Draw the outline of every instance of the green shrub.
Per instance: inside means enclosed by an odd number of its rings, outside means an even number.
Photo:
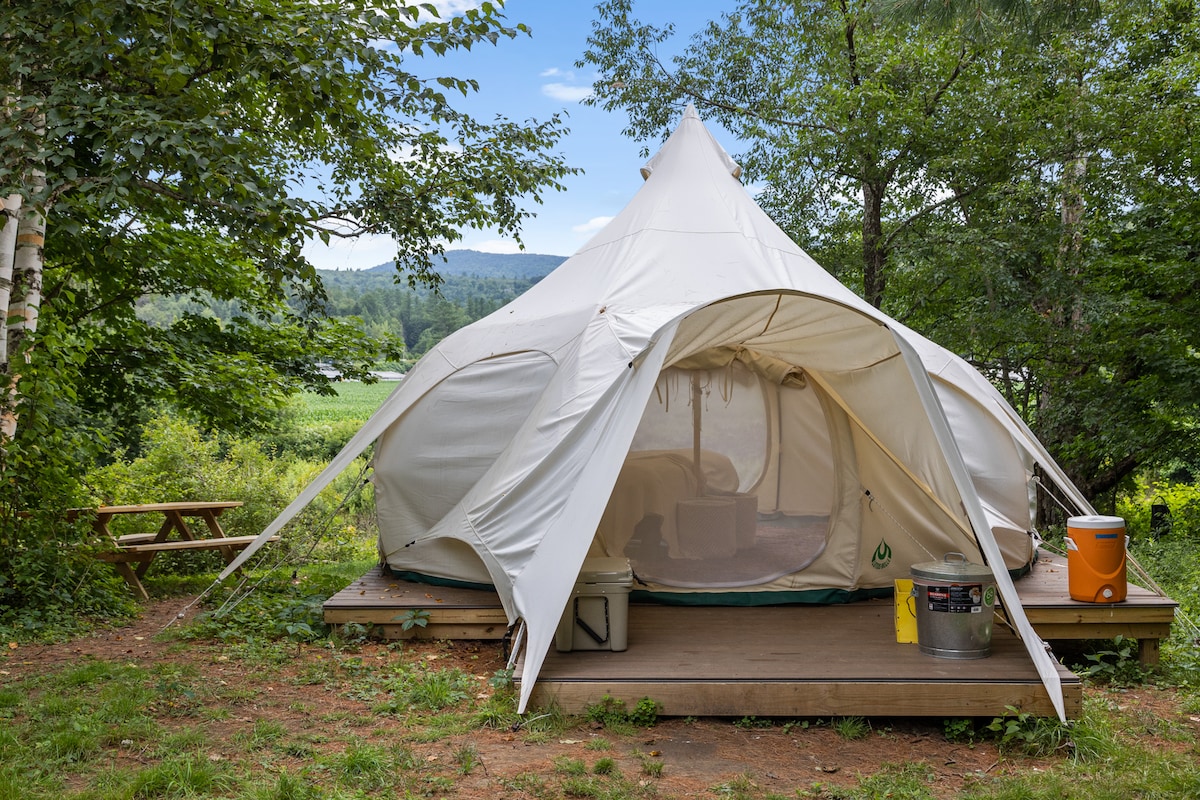
[[[256,590],[230,607],[218,607],[215,611],[203,613],[182,634],[190,638],[215,638],[227,641],[243,641],[289,639],[300,641],[311,641],[327,636],[331,630],[323,618],[323,604],[333,592],[311,592],[316,587],[296,586],[286,579],[261,582]]]
[[[1127,531],[1135,542],[1151,536],[1151,506],[1165,503],[1170,517],[1170,536],[1195,539],[1200,536],[1200,485],[1149,480],[1143,477],[1137,480],[1134,490],[1118,498],[1116,513],[1126,521]]]
[[[80,425],[77,411],[68,405],[30,398],[22,405],[16,437],[0,449],[0,636],[12,642],[56,637],[80,631],[92,617],[125,617],[136,611],[124,583],[111,568],[94,560],[89,548],[93,531],[85,518],[73,518],[67,511],[88,504],[79,479],[81,464],[89,464],[105,446],[104,436]]]
[[[221,515],[222,527],[228,535],[257,535],[319,474],[324,464],[301,461],[293,457],[272,458],[257,441],[204,434],[192,423],[165,414],[149,421],[141,437],[142,449],[136,457],[118,460],[94,471],[87,477],[97,502],[126,504],[186,500],[238,500],[245,504]],[[337,561],[363,556],[373,542],[371,513],[373,498],[368,484],[341,513],[337,512],[360,470],[361,463],[333,482],[292,522],[284,541],[307,549],[304,533],[322,539],[317,556]],[[191,574],[216,570],[224,565],[216,551],[166,554],[155,561],[155,573]],[[114,519],[112,526],[115,534],[147,532],[136,528],[146,521],[132,517]]]
[[[975,730],[974,723],[972,718],[948,718],[943,721],[943,731],[945,739],[949,742],[964,743],[969,743],[974,741],[975,737]]]
[[[1118,687],[1127,687],[1144,683],[1149,673],[1139,662],[1138,641],[1118,634],[1107,648],[1084,654],[1085,663],[1073,669],[1080,675],[1097,683]]]
[[[96,560],[93,555],[93,533],[86,521],[68,522],[55,507],[23,515],[11,513],[9,509],[0,510],[0,639],[19,642],[56,637],[79,632],[91,619],[128,617],[136,613],[136,606],[126,584],[111,567]]]
[[[1010,706],[1008,716],[994,718],[985,728],[994,736],[1002,749],[1011,749],[1033,756],[1046,756],[1062,752],[1069,753],[1073,746],[1071,738],[1071,726],[1054,718],[1042,717]]]
[[[141,452],[136,457],[118,460],[91,473],[87,479],[98,502],[124,504],[181,501],[236,500],[244,502],[244,507],[230,510],[222,516],[222,526],[229,535],[254,535],[261,531],[301,488],[286,479],[292,467],[290,462],[273,460],[255,441],[217,436],[207,436],[193,424],[177,417],[164,415],[151,420],[143,430]],[[144,525],[143,519],[120,519],[113,522],[115,533],[144,532],[117,527]]]

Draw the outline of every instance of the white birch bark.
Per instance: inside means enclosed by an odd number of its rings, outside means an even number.
[[[0,313],[7,315],[11,294],[17,233],[22,202],[22,195],[14,194],[4,200],[2,208],[3,226],[0,230]],[[0,336],[0,368],[7,369],[8,358],[7,339],[7,325],[3,326],[4,335]]]
[[[7,382],[3,406],[0,410],[0,444],[11,440],[16,432],[17,420],[16,406],[17,388],[22,364],[28,363],[29,355],[25,341],[28,334],[36,331],[42,291],[46,222],[45,215],[36,203],[23,202],[17,208],[15,239],[7,302],[0,306],[0,310],[7,314],[3,331],[6,358],[0,364]],[[28,171],[26,197],[40,197],[44,192],[46,181],[45,171],[33,165]],[[38,116],[38,134],[44,133],[44,117]],[[7,214],[9,200],[5,200],[5,209]],[[4,232],[9,231],[7,218]],[[0,278],[4,267],[0,263]]]
[[[10,298],[8,323],[9,355],[14,358],[22,355],[22,342],[27,335],[36,331],[42,291],[46,221],[44,215],[34,206],[25,204],[20,217],[13,266],[13,292]],[[31,183],[44,184],[44,176],[38,172]],[[34,186],[35,190],[40,190],[41,186]]]
[[[13,283],[16,249],[22,203],[21,195],[11,195],[3,203],[4,225],[0,232],[0,312],[6,316],[5,324],[0,327],[0,378],[4,379],[0,387],[4,397],[0,410],[0,444],[9,441],[15,433],[16,427],[15,402],[17,376],[12,369],[9,359],[7,318]]]
[[[20,365],[30,360],[25,338],[36,330],[41,299],[44,261],[45,217],[36,206],[25,204],[21,211],[17,229],[12,276],[12,289],[5,332],[7,341],[8,394],[0,419],[0,441],[8,441],[15,435],[17,423],[15,404],[17,383],[20,376]],[[39,192],[44,184],[44,172],[32,171],[30,183],[33,194]]]

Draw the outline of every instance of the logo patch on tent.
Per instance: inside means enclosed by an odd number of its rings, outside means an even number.
[[[887,544],[885,540],[881,540],[874,553],[872,559],[872,565],[875,569],[880,570],[884,569],[891,563],[892,557],[892,550]]]

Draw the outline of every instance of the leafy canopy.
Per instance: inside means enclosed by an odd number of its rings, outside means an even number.
[[[1194,3],[1163,0],[1141,5],[983,0],[942,4],[911,0],[809,0],[792,4],[744,0],[679,46],[672,25],[657,27],[637,20],[632,0],[602,2],[583,60],[599,70],[593,103],[629,115],[625,134],[645,141],[665,134],[683,102],[692,102],[737,137],[746,179],[773,218],[828,269],[878,307],[962,355],[994,378],[1086,495],[1111,494],[1137,471],[1182,461],[1200,467],[1200,348],[1197,231],[1196,121],[1200,28]]]
[[[433,7],[376,0],[90,0],[0,4],[0,85],[7,125],[0,126],[0,196],[15,193],[42,210],[48,221],[43,319],[56,319],[80,332],[83,357],[78,399],[85,408],[126,417],[149,399],[165,399],[222,426],[261,419],[281,397],[301,386],[328,390],[316,363],[328,361],[348,376],[361,376],[378,359],[399,354],[397,340],[370,341],[350,325],[323,320],[324,287],[301,250],[310,240],[383,234],[397,241],[397,262],[411,283],[438,283],[434,259],[468,227],[487,227],[516,238],[530,210],[571,171],[554,151],[565,130],[561,120],[483,123],[456,109],[452,100],[478,90],[474,81],[432,74],[439,55],[528,34],[524,25],[509,25],[493,2],[444,20]],[[202,314],[187,316],[166,330],[143,323],[135,313],[140,298],[155,294],[238,302],[243,317],[225,326]]]
[[[311,241],[380,234],[396,239],[396,260],[413,282],[436,284],[435,258],[467,228],[490,228],[515,238],[536,204],[570,172],[555,149],[565,129],[560,118],[515,123],[501,117],[482,123],[454,106],[479,87],[472,81],[436,74],[438,56],[529,34],[523,25],[509,25],[495,2],[443,20],[432,5],[369,0],[0,0],[0,196],[35,236],[20,237],[19,287],[42,287],[37,329],[0,371],[4,411],[16,411],[15,435],[0,447],[0,607],[37,610],[48,618],[65,610],[113,610],[114,584],[87,552],[88,526],[67,524],[61,510],[91,502],[79,480],[91,464],[123,452],[160,405],[184,411],[211,427],[252,429],[270,424],[276,408],[301,387],[330,392],[322,361],[351,377],[364,377],[377,360],[400,355],[396,338],[370,338],[349,322],[327,320],[323,285],[302,250]],[[138,315],[140,303],[154,295],[183,297],[202,306],[163,325]],[[235,317],[222,322],[203,306],[213,301],[238,307]]]

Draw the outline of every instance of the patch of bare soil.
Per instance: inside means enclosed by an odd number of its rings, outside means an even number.
[[[731,792],[731,786],[754,797],[772,793],[791,796],[823,786],[849,787],[891,765],[923,764],[935,778],[931,790],[939,797],[954,798],[970,783],[1017,771],[1050,767],[1057,759],[1037,759],[1000,752],[993,742],[947,741],[941,719],[872,718],[863,738],[847,739],[827,720],[662,719],[655,726],[620,735],[582,718],[550,739],[529,737],[525,730],[477,728],[429,743],[416,741],[412,720],[372,710],[378,698],[356,697],[345,665],[348,658],[360,674],[408,662],[456,668],[477,677],[480,699],[493,691],[487,679],[505,666],[499,644],[488,642],[408,642],[401,646],[369,641],[349,653],[316,646],[297,646],[278,667],[245,661],[221,642],[181,642],[159,635],[170,624],[185,624],[194,611],[181,612],[186,599],[153,601],[133,623],[60,644],[7,648],[0,655],[0,681],[6,682],[95,659],[147,667],[191,664],[198,668],[214,690],[202,702],[225,706],[226,713],[205,713],[205,730],[217,745],[209,755],[212,760],[245,758],[245,741],[257,724],[269,722],[286,730],[285,738],[312,743],[310,752],[271,751],[268,769],[300,770],[308,762],[358,742],[404,743],[429,771],[453,777],[437,790],[439,797],[480,798],[535,796],[540,785],[558,785],[563,756],[591,766],[600,758],[612,758],[620,774],[635,783],[652,784],[659,797],[690,797]],[[1200,737],[1200,719],[1181,712],[1174,694],[1153,687],[1104,695],[1152,738],[1163,720],[1173,720]],[[164,696],[151,710],[165,729],[196,724],[194,709],[181,708],[179,698]],[[475,765],[466,773],[455,766],[465,749],[473,750]],[[143,753],[119,753],[116,761],[142,761]],[[1177,737],[1162,737],[1162,747],[1182,747]],[[607,739],[611,747],[597,748],[597,738]],[[646,766],[661,761],[661,770]]]

